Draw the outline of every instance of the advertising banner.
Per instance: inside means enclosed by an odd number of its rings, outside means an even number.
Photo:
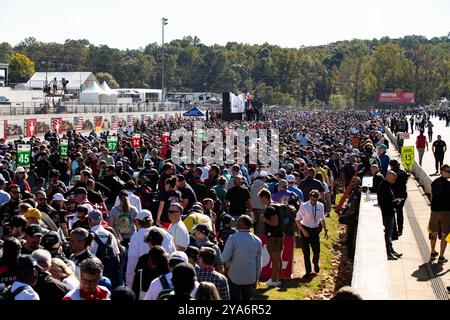
[[[293,264],[294,253],[294,249],[295,245],[293,236],[284,236],[284,244],[282,254],[282,264],[281,279],[291,279],[293,275],[293,270],[294,262]],[[271,271],[272,263],[267,248],[267,237],[264,235],[257,236],[261,239],[263,248],[262,251],[262,264],[263,268],[260,275],[260,279],[268,280],[271,276]]]
[[[400,103],[398,104],[407,103],[414,103],[415,101],[415,93],[407,92],[380,92],[378,98],[378,102],[383,103]]]

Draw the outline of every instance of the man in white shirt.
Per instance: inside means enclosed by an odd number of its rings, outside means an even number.
[[[37,263],[35,259],[29,255],[21,255],[16,261],[13,268],[16,276],[16,281],[14,281],[9,290],[10,300],[40,300],[40,297],[32,287],[36,284],[37,278],[38,276]]]
[[[135,219],[138,231],[133,234],[130,240],[128,252],[128,256],[126,278],[126,283],[129,288],[131,288],[133,283],[136,265],[140,257],[149,252],[149,245],[146,240],[148,233],[155,228],[162,232],[163,238],[162,247],[166,250],[169,255],[176,250],[173,241],[173,237],[165,229],[153,226],[153,220],[151,212],[148,210],[143,210],[138,213]]]
[[[189,245],[189,234],[187,229],[185,225],[181,220],[181,216],[183,211],[182,205],[178,203],[175,203],[170,206],[168,213],[169,213],[169,218],[172,223],[169,228],[168,231],[173,238],[173,241],[177,250],[181,251],[185,251]]]
[[[141,201],[139,197],[135,195],[134,194],[135,184],[128,183],[127,182],[125,186],[125,190],[127,193],[130,201],[130,205],[135,207],[139,213],[140,212],[142,211]],[[121,204],[119,195],[118,197],[117,195],[114,206],[118,206]]]
[[[318,201],[320,193],[317,189],[310,190],[309,201],[308,201],[301,205],[298,212],[295,220],[298,227],[301,232],[302,248],[303,253],[306,273],[305,276],[307,278],[311,276],[310,246],[313,252],[313,258],[314,270],[317,274],[320,270],[319,264],[320,252],[320,226],[321,224],[325,232],[325,238],[328,239],[328,231],[326,226],[324,210],[324,205]]]
[[[161,277],[165,277],[167,283],[170,288],[164,288],[160,276],[152,281],[150,285],[144,300],[158,300],[158,297],[162,290],[169,289],[173,289],[174,287],[172,281],[172,272],[176,265],[184,262],[188,264],[188,257],[184,252],[180,251],[176,251],[171,254],[169,261],[169,270],[170,272],[166,274],[161,276]],[[199,286],[199,282],[195,280],[195,286],[191,293],[191,297],[195,297],[197,290]]]

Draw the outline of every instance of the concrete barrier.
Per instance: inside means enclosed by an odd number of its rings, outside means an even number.
[[[413,167],[412,171],[414,175],[415,178],[423,188],[427,196],[430,197],[431,195],[431,186],[432,180],[430,177],[418,163],[416,160],[413,165]],[[390,140],[395,146],[399,152],[400,154],[400,151],[397,144],[397,140],[396,138],[390,130],[386,127],[384,129],[386,134]]]
[[[362,193],[361,198],[358,222],[352,280],[352,287],[360,293],[364,300],[391,300],[391,292],[390,277],[387,260],[387,255],[384,237],[384,229],[381,211],[377,203],[377,198],[376,194],[370,194],[370,201],[366,201],[366,195]]]

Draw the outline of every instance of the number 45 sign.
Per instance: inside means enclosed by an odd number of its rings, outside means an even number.
[[[403,146],[402,149],[402,162],[405,169],[409,171],[412,170],[415,159],[414,154],[414,146]]]
[[[31,161],[31,145],[27,144],[20,144],[19,146],[18,144],[17,155],[17,167],[26,167],[30,165]]]

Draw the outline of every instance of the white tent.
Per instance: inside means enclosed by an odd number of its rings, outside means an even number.
[[[118,95],[117,91],[114,90],[110,88],[108,84],[107,84],[105,80],[100,86],[107,95],[107,102],[110,103],[117,103],[117,99]]]
[[[102,103],[107,103],[108,97],[108,96],[104,91],[97,83],[98,82],[92,82],[91,85],[80,93],[80,103],[91,103],[95,104]]]

